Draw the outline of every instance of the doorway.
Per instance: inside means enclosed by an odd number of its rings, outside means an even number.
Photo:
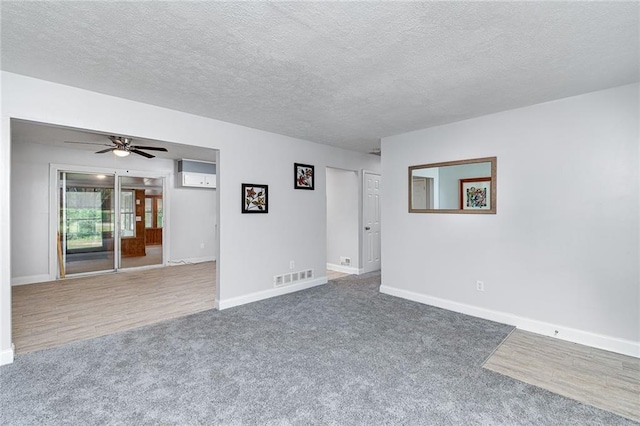
[[[329,276],[333,272],[352,274],[358,274],[375,271],[381,269],[381,243],[380,200],[381,178],[380,174],[366,171],[361,172],[327,167],[326,172],[327,239],[327,267]]]
[[[88,172],[67,171],[58,171],[59,203],[58,240],[59,276],[62,277],[115,271],[121,269],[157,265],[163,265],[164,203],[163,191],[164,185],[164,177],[140,177]]]
[[[332,278],[341,276],[332,272],[344,274],[358,274],[360,262],[359,249],[359,180],[357,171],[326,167],[327,245],[327,262],[328,276]]]

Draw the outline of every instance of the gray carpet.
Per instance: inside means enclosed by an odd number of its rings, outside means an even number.
[[[0,423],[4,425],[43,424],[155,424],[304,425],[311,424],[376,425],[497,425],[630,425],[634,422],[481,368],[482,363],[508,334],[511,327],[379,294],[380,275],[375,273],[343,278],[320,287],[219,312],[209,311],[131,331],[19,356],[14,364],[0,367]]]

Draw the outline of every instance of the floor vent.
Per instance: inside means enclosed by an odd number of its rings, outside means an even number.
[[[278,287],[291,284],[302,281],[305,281],[313,278],[313,269],[298,271],[281,275],[277,275],[273,277],[274,285]]]

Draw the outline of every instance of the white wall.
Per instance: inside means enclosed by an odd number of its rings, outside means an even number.
[[[318,277],[311,285],[326,282],[326,237],[325,170],[327,166],[355,170],[365,169],[380,170],[379,157],[339,149],[219,121],[9,73],[2,72],[2,130],[0,148],[0,350],[0,362],[11,356],[10,266],[11,262],[9,213],[10,209],[10,117],[101,132],[218,149],[218,234],[217,303],[223,308],[279,294],[302,287],[274,289],[273,275],[289,272],[289,261],[294,259],[299,269],[314,269]],[[240,189],[243,182],[268,184],[270,197],[269,214],[240,214],[241,199]],[[291,170],[294,162],[314,164],[317,175],[315,191],[294,190]],[[300,241],[305,241],[305,250],[300,250]]]
[[[171,234],[170,243],[170,262],[195,262],[216,259],[215,249],[217,245],[216,190],[197,188],[188,188],[178,187],[170,193],[170,230]],[[202,249],[200,244],[205,245]]]
[[[550,335],[559,330],[558,337],[640,356],[639,265],[639,86],[634,84],[386,138],[382,140],[384,185],[382,291],[446,308],[517,325],[523,328]],[[497,156],[497,215],[411,214],[407,212],[406,167],[417,164],[491,156]],[[486,292],[475,291],[476,280],[484,280]]]
[[[357,273],[360,266],[359,247],[359,181],[357,172],[332,168],[326,168],[327,232],[327,261],[328,267],[350,273]],[[340,266],[340,257],[351,257],[351,266],[346,268]]]
[[[57,215],[57,211],[50,212],[50,167],[50,163],[85,167],[108,168],[112,170],[133,170],[145,172],[169,174],[167,199],[169,208],[168,222],[170,235],[168,241],[170,250],[168,261],[173,262],[184,260],[211,260],[215,258],[215,246],[216,202],[215,190],[176,187],[173,176],[175,167],[174,161],[156,158],[152,160],[134,157],[120,158],[113,155],[96,156],[93,152],[74,149],[67,149],[40,144],[20,142],[12,145],[11,213],[13,234],[11,238],[11,278],[14,283],[36,282],[55,278],[56,270],[49,271],[50,242],[49,231],[50,216]],[[200,248],[200,243],[205,243],[205,249]]]

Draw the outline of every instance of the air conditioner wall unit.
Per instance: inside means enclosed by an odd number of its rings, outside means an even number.
[[[217,185],[216,164],[214,163],[195,160],[184,160],[178,160],[178,186],[183,187],[191,187],[215,189]]]

